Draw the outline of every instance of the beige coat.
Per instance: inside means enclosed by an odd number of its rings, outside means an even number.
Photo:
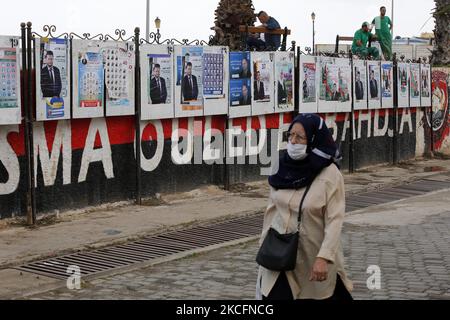
[[[285,273],[295,299],[327,299],[333,295],[338,273],[349,292],[353,291],[353,286],[346,274],[344,268],[344,257],[341,242],[341,233],[345,211],[345,190],[343,177],[335,164],[327,168],[316,178],[309,191],[304,202],[302,219],[296,269]],[[263,230],[260,245],[263,241],[268,231],[272,227],[280,233],[297,232],[298,211],[305,188],[300,190],[276,190],[272,188],[270,193],[269,204],[264,219]],[[260,267],[258,278],[258,289],[262,295],[267,297],[274,286],[280,273]],[[328,264],[329,275],[325,282],[311,282],[309,279],[313,265],[318,256],[331,262]]]

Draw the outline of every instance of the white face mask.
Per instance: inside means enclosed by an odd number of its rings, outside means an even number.
[[[288,142],[287,150],[289,155],[291,159],[296,160],[301,160],[305,159],[308,155],[306,151],[307,151],[307,145],[301,144],[293,144],[290,142]]]

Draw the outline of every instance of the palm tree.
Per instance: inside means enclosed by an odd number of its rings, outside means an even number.
[[[216,33],[209,43],[212,45],[220,45],[229,46],[231,50],[238,50],[241,44],[241,35],[239,31],[239,25],[246,25],[253,26],[256,21],[256,19],[252,0],[221,0],[215,13],[215,26],[211,28]]]
[[[433,12],[433,15],[435,19],[436,25],[434,32],[435,36],[435,46],[433,52],[433,64],[441,66],[450,65],[450,0],[435,0],[436,7]]]

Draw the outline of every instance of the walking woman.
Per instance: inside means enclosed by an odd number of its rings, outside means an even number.
[[[268,178],[271,188],[268,208],[265,214],[262,235],[260,245],[271,227],[282,234],[292,233],[299,230],[299,242],[296,267],[293,271],[277,272],[260,267],[257,286],[257,297],[264,300],[290,300],[297,299],[320,300],[330,299],[335,300],[352,300],[351,292],[353,287],[344,270],[344,257],[341,245],[341,233],[345,211],[345,197],[344,180],[336,163],[340,156],[339,151],[323,119],[316,115],[309,114],[296,117],[290,127],[287,153],[282,156],[278,173]],[[301,201],[308,185],[310,186],[303,203],[300,227],[298,225],[298,217]]]

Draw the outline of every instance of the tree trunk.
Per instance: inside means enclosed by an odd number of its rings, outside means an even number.
[[[436,6],[433,15],[436,22],[436,26],[434,31],[435,37],[435,46],[433,52],[433,64],[441,66],[450,65],[450,0],[435,0]]]
[[[210,45],[218,45],[229,46],[231,50],[239,50],[242,42],[242,36],[239,31],[239,25],[246,25],[253,26],[256,21],[256,19],[252,0],[221,0],[215,13],[215,26],[210,29],[215,30],[215,36],[210,40]]]

